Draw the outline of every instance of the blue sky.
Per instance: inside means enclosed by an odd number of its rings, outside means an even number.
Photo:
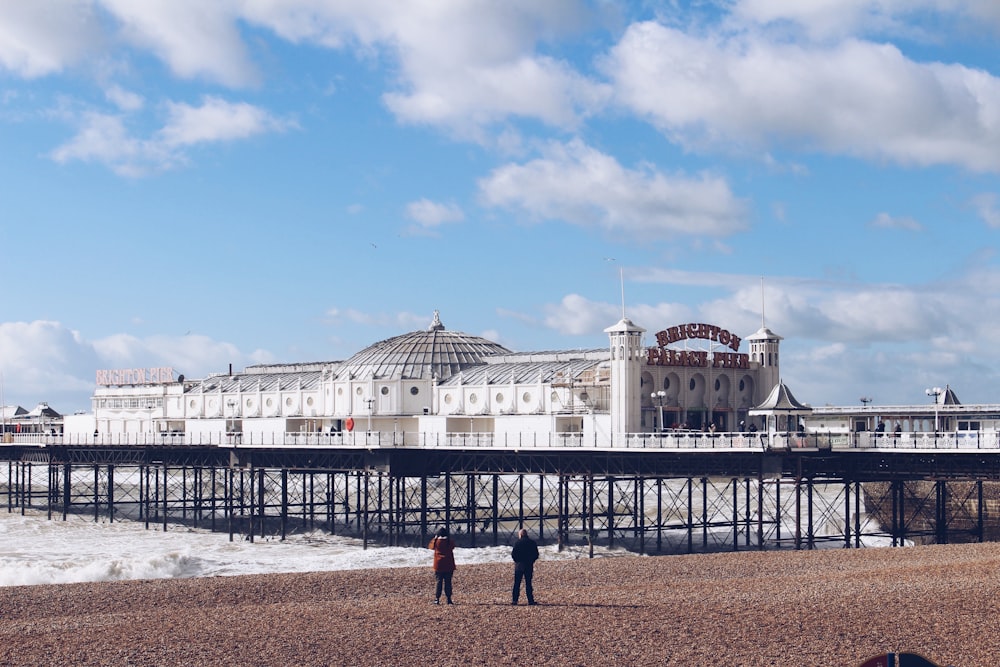
[[[295,0],[0,0],[0,372],[6,404],[48,402],[63,413],[88,408],[97,369],[170,366],[191,378],[257,363],[340,360],[381,339],[428,326],[436,309],[447,328],[485,336],[520,351],[603,347],[622,310],[650,333],[685,322],[708,322],[746,336],[760,327],[763,281],[766,325],[783,337],[782,377],[800,400],[816,405],[857,403],[862,395],[887,404],[926,403],[925,388],[950,384],[963,402],[1000,402],[998,379],[1000,181],[1000,6],[992,0],[745,0],[669,2]]]

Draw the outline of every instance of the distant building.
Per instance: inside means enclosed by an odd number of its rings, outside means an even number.
[[[20,406],[0,406],[0,431],[3,435],[30,434],[61,434],[63,430],[63,416],[52,408],[46,403],[39,403],[30,411]]]
[[[741,352],[743,338],[719,326],[697,323],[669,326],[655,333],[650,345],[644,339],[645,329],[625,318],[607,329],[608,348],[515,353],[488,339],[446,329],[436,311],[430,327],[377,342],[342,361],[260,365],[194,379],[176,376],[172,369],[99,370],[93,401],[93,427],[102,434],[150,434],[164,438],[179,435],[206,438],[227,434],[258,443],[281,435],[354,431],[433,434],[468,433],[510,438],[524,433],[575,435],[587,442],[607,440],[611,434],[650,433],[680,429],[734,431],[750,418],[749,411],[765,399],[779,380],[779,337],[764,327],[746,338],[748,353]]]

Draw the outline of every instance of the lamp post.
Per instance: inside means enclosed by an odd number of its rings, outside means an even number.
[[[934,431],[936,436],[939,429],[939,423],[938,406],[940,402],[940,397],[945,393],[943,389],[939,387],[925,389],[925,393],[929,396],[933,397],[934,403],[934,408],[935,424]]]
[[[371,431],[371,421],[373,409],[373,406],[375,402],[375,398],[368,398],[365,402],[367,403],[368,409],[368,427],[367,429],[370,434]]]
[[[662,433],[664,429],[663,410],[663,400],[667,394],[664,390],[658,390],[650,394],[651,398],[658,401],[659,409],[659,416],[660,432]]]
[[[859,400],[865,408],[873,401],[873,398],[869,396],[860,396]],[[874,427],[870,422],[867,416],[865,417],[866,429],[873,429]]]

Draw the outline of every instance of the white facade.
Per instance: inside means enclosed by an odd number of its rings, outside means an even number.
[[[655,346],[645,348],[644,329],[625,318],[609,329],[606,349],[513,353],[488,340],[446,330],[436,315],[430,328],[378,342],[345,361],[257,366],[195,380],[180,378],[164,382],[161,368],[156,382],[141,382],[150,373],[100,371],[102,382],[93,395],[93,427],[100,435],[143,434],[154,440],[183,435],[195,440],[216,442],[222,434],[242,442],[280,442],[288,435],[363,433],[394,434],[489,434],[499,442],[515,442],[528,436],[571,436],[594,442],[607,440],[613,434],[650,433],[670,428],[736,430],[751,408],[767,394],[778,376],[776,335],[753,338],[752,354],[739,353],[740,339],[720,327],[688,323],[657,332]],[[112,384],[126,377],[135,384]]]

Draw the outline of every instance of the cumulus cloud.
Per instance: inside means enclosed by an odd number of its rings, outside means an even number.
[[[238,4],[230,1],[206,2],[199,0],[147,0],[143,2],[128,0],[99,0],[100,4],[120,23],[120,31],[126,41],[135,47],[152,52],[169,66],[174,74],[183,78],[203,77],[211,81],[234,87],[252,85],[258,81],[258,75],[250,60],[236,22]]]
[[[84,113],[79,120],[80,128],[74,138],[52,151],[51,156],[56,162],[63,164],[73,161],[96,162],[107,166],[120,175],[135,177],[172,168],[185,162],[187,158],[184,149],[200,144],[231,141],[266,133],[283,131],[294,126],[293,122],[279,119],[259,108],[245,103],[232,103],[209,95],[199,107],[175,102],[167,104],[167,123],[148,139],[136,138],[128,125],[129,116],[121,114]]]
[[[224,371],[231,362],[237,369],[247,365],[274,360],[269,352],[259,349],[246,354],[232,344],[200,335],[139,337],[128,334],[118,334],[90,341],[59,322],[38,320],[31,322],[0,322],[0,378],[5,392],[4,403],[32,406],[43,400],[62,413],[88,409],[95,385],[96,371],[100,369],[129,368],[172,367],[176,373],[197,377]]]
[[[671,139],[687,147],[722,149],[761,149],[772,143],[809,150],[922,166],[949,164],[979,171],[1000,171],[1000,79],[978,69],[938,63],[920,64],[905,57],[895,46],[849,39],[828,47],[769,42],[750,34],[696,36],[652,22],[632,24],[601,65],[614,83],[618,103],[652,122]]]
[[[744,228],[744,203],[733,195],[726,181],[720,177],[704,174],[695,177],[665,174],[648,165],[628,170],[613,157],[575,140],[567,144],[550,144],[543,157],[521,164],[508,164],[498,168],[478,183],[484,205],[524,210],[531,218],[563,220],[572,224],[597,227],[638,237],[648,236],[662,238],[683,234],[722,236],[732,234]]]
[[[261,108],[245,103],[235,103],[211,96],[206,96],[199,107],[181,103],[168,103],[168,122],[158,133],[157,141],[169,147],[195,145],[193,144],[236,140],[270,132],[280,132],[295,125],[288,121],[280,120]]]
[[[383,53],[397,62],[400,70],[394,87],[382,97],[388,107],[401,121],[444,126],[464,135],[475,136],[481,127],[515,116],[536,119],[553,126],[572,127],[607,100],[608,86],[583,76],[563,60],[538,52],[538,44],[581,27],[586,9],[574,0],[558,0],[541,3],[526,0],[492,3],[393,2],[389,0],[329,4],[249,0],[241,11],[244,18],[289,40],[316,43],[333,49],[354,45],[362,52]]]
[[[419,224],[410,230],[416,233],[429,231],[447,223],[461,222],[465,217],[461,207],[452,202],[445,204],[431,201],[427,199],[422,199],[409,203],[406,208],[407,216]]]
[[[35,78],[57,73],[77,64],[84,57],[100,50],[104,41],[99,17],[89,2],[66,2],[62,0],[33,0],[29,2],[0,2],[0,66],[24,78]]]
[[[95,363],[99,357],[92,345],[83,340],[79,333],[66,328],[57,322],[39,320],[32,322],[14,322],[0,323],[0,365],[6,404],[27,403],[31,406],[40,401],[49,400],[57,410],[56,397],[67,394],[92,391],[93,387]],[[81,401],[74,407],[85,407],[87,402]]]
[[[851,282],[822,281],[787,277],[768,277],[761,292],[760,277],[658,269],[633,272],[630,280],[636,283],[695,288],[717,292],[718,298],[704,300],[694,308],[670,303],[627,303],[628,317],[651,326],[703,317],[731,322],[731,329],[749,334],[760,327],[762,299],[768,327],[784,337],[800,341],[809,341],[811,346],[847,345],[853,348],[881,343],[924,345],[928,340],[927,332],[935,332],[936,346],[954,351],[964,349],[969,353],[992,346],[993,333],[1000,323],[1000,299],[1000,270],[975,268],[951,282],[905,286],[888,283],[861,285]],[[593,302],[571,293],[557,306],[548,306],[547,326],[568,333],[596,333],[620,318],[620,306]]]
[[[789,277],[769,277],[763,289],[767,327],[782,337],[782,375],[801,400],[853,403],[862,392],[883,400],[912,393],[918,403],[924,387],[949,383],[954,387],[983,387],[1000,380],[1000,354],[994,348],[995,331],[1000,325],[1000,271],[988,267],[971,270],[952,281],[909,286],[809,280]],[[762,326],[760,277],[679,271],[652,270],[640,273],[643,282],[713,291],[719,295],[690,306],[670,302],[628,299],[627,316],[647,329],[646,345],[652,344],[651,333],[661,327],[700,320],[721,325],[744,337]],[[544,306],[543,325],[561,334],[603,338],[603,329],[621,318],[621,305],[594,301],[578,294],[567,294],[561,301]],[[981,403],[995,400],[989,395],[967,397]]]
[[[544,307],[544,325],[564,335],[601,335],[604,329],[622,319],[622,305],[618,304],[594,301],[578,294],[568,294],[558,304],[549,304]],[[634,322],[643,322],[653,326],[667,322],[675,322],[688,321],[691,315],[691,309],[685,305],[667,303],[651,304],[627,304],[625,315]]]
[[[731,9],[733,16],[739,20],[763,25],[788,24],[801,28],[813,39],[829,39],[858,34],[905,34],[921,36],[918,30],[908,19],[928,14],[932,17],[929,22],[933,24],[945,19],[967,21],[990,26],[994,29],[1000,28],[1000,8],[994,0],[812,0],[805,2],[798,0],[736,0]],[[938,35],[927,37],[937,39]]]

